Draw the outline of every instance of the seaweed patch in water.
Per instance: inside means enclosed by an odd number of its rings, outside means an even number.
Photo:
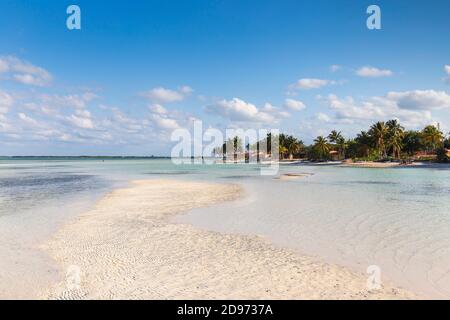
[[[85,181],[95,176],[91,175],[64,175],[62,176],[35,176],[17,177],[11,178],[13,177],[4,178],[0,179],[0,187],[28,187],[46,185],[50,185],[66,183],[81,181]]]

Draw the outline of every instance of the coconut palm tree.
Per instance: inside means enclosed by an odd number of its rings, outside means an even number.
[[[328,143],[327,139],[322,136],[318,136],[314,141],[314,144],[313,149],[316,154],[319,158],[321,160],[327,159],[329,155],[330,147],[329,143]]]
[[[289,136],[287,143],[287,149],[289,156],[290,159],[292,159],[294,155],[299,153],[302,147],[302,143],[292,136]]]
[[[366,157],[368,157],[369,156],[372,143],[373,142],[371,136],[365,131],[361,131],[361,133],[357,134],[357,138],[356,136],[355,141],[357,144],[357,152],[362,155]]]
[[[403,138],[404,136],[404,129],[396,119],[387,121],[386,125],[388,128],[388,142],[387,140],[388,145],[392,148],[392,153],[393,157],[399,159],[401,151]]]
[[[399,130],[404,131],[404,127],[400,125],[400,124],[397,119],[393,119],[386,122],[386,125],[390,131],[393,130]]]
[[[450,149],[450,131],[446,136],[444,143],[444,148]]]
[[[242,140],[237,136],[236,135],[233,139],[233,147],[234,159],[236,163],[237,161],[237,157],[238,153],[242,152],[243,150]]]
[[[341,159],[345,159],[345,153],[348,144],[344,137],[340,136],[336,142],[337,148],[338,146],[338,151],[341,158]]]
[[[422,130],[421,135],[424,143],[428,148],[430,151],[434,151],[437,147],[441,145],[443,140],[443,134],[438,128],[433,125],[428,125]]]
[[[345,144],[345,140],[342,135],[340,131],[332,130],[330,134],[328,136],[328,140],[336,146],[338,151],[339,157],[342,157],[343,151],[343,145]]]
[[[400,157],[402,147],[403,133],[404,132],[396,131],[390,135],[388,140],[388,144],[392,149],[392,154],[393,158],[399,159]]]
[[[287,137],[285,134],[281,133],[278,137],[279,145],[279,152],[281,161],[283,158],[284,160],[284,158],[288,151],[287,144]]]
[[[378,148],[380,158],[385,158],[387,157],[386,146],[386,140],[388,133],[388,128],[385,123],[386,122],[380,121],[371,126],[370,131],[369,129],[369,134],[373,139],[375,143],[377,150]]]
[[[280,145],[279,148],[280,159],[282,160],[286,157],[285,156],[288,152],[288,148],[283,145]]]
[[[340,138],[341,140],[342,136],[342,135],[340,131],[332,130],[330,134],[328,136],[328,140],[332,143],[333,143],[337,144]]]
[[[272,145],[271,147],[272,139],[272,134],[270,131],[262,141],[262,146],[266,146],[265,147],[266,150],[262,150],[262,152],[266,153],[267,155],[271,156],[272,152]],[[264,140],[265,138],[265,142]]]

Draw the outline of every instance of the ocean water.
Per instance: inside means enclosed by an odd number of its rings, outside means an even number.
[[[111,189],[126,185],[129,180],[165,178],[204,180],[222,183],[236,183],[243,186],[244,194],[241,199],[204,209],[196,209],[175,218],[176,222],[193,224],[198,227],[221,232],[262,235],[278,246],[286,247],[331,263],[336,263],[364,273],[369,265],[379,265],[381,277],[427,297],[450,299],[450,168],[407,168],[375,169],[326,166],[288,165],[280,167],[280,173],[306,173],[303,177],[293,180],[280,180],[270,176],[260,176],[260,166],[239,164],[195,165],[174,165],[170,160],[146,159],[142,160],[50,159],[29,160],[5,159],[0,162],[0,297],[22,297],[31,296],[38,290],[61,276],[52,262],[37,246],[67,220],[89,207],[100,197]]]

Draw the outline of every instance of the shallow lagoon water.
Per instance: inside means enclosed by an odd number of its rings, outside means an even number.
[[[450,298],[450,171],[426,168],[384,169],[325,167],[284,167],[281,171],[314,173],[294,180],[284,181],[254,178],[242,181],[248,196],[241,201],[221,205],[213,210],[207,209],[197,209],[175,220],[179,222],[191,223],[199,227],[222,232],[262,235],[278,245],[291,248],[300,253],[310,255],[326,261],[349,267],[364,274],[369,266],[375,265],[380,268],[382,277],[425,297]]]
[[[166,178],[200,180],[241,184],[246,192],[240,200],[203,209],[197,209],[176,218],[177,222],[190,223],[202,228],[215,231],[263,235],[274,243],[332,263],[337,263],[364,273],[369,265],[379,265],[383,278],[428,297],[450,298],[450,169],[419,168],[389,169],[347,168],[332,166],[281,166],[280,173],[308,173],[297,179],[284,181],[268,176],[261,176],[259,166],[226,164],[210,165],[173,165],[170,160],[98,160],[94,159],[40,160],[0,160],[0,262],[2,283],[9,283],[8,292],[0,292],[1,296],[18,296],[26,287],[41,288],[60,276],[54,265],[36,247],[60,225],[91,206],[96,200],[111,189],[126,185],[128,180]],[[13,281],[19,276],[21,281]]]

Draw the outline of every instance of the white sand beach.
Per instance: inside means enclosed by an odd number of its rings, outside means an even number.
[[[261,237],[223,234],[196,229],[189,225],[172,223],[169,218],[194,208],[208,206],[240,197],[240,186],[169,180],[133,181],[129,187],[113,191],[100,200],[93,209],[80,215],[60,229],[42,248],[56,260],[61,269],[61,281],[42,293],[42,298],[49,299],[408,299],[417,297],[411,293],[384,282],[381,290],[367,291],[367,274],[359,274],[340,266],[328,264],[306,256],[301,256],[289,250],[273,246]],[[80,270],[79,283],[72,278],[65,279],[66,270]]]

